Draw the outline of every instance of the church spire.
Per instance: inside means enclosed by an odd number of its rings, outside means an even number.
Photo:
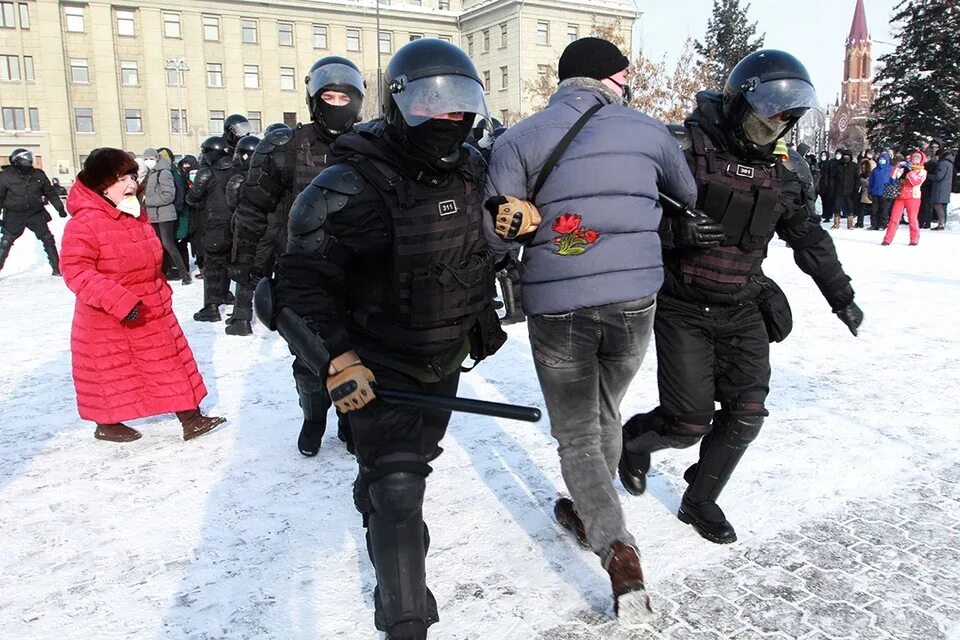
[[[869,41],[870,38],[867,26],[864,4],[864,0],[857,0],[854,16],[847,42],[850,44],[857,42]]]

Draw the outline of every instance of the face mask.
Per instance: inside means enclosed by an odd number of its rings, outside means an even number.
[[[828,160],[828,156],[826,154],[822,154],[820,158],[821,161],[824,162]]]
[[[766,146],[779,139],[788,126],[788,123],[777,119],[762,118],[751,110],[744,119],[743,124],[743,131],[748,141],[759,146]]]
[[[196,176],[198,172],[198,170],[194,169],[189,172],[189,178],[191,182],[195,181]]]
[[[461,121],[430,119],[418,126],[407,128],[406,138],[409,144],[428,160],[437,160],[451,156],[458,151],[469,133],[471,126],[471,119],[466,118]]]
[[[607,78],[621,90],[621,102],[624,106],[628,106],[632,99],[632,91],[631,87],[627,84],[622,84],[611,78]]]
[[[156,159],[150,158],[152,159],[146,159],[144,160],[144,164],[147,169],[151,170],[155,167],[157,163]]]
[[[845,164],[849,164],[851,162],[851,158],[848,156],[843,156],[841,161]]]
[[[134,196],[127,196],[116,205],[117,210],[135,217],[139,217],[141,210],[140,201]]]
[[[835,156],[834,156],[836,160],[840,160],[842,158],[841,154],[837,153],[839,154],[835,154]]]
[[[353,99],[349,105],[339,106],[330,105],[321,98],[317,98],[315,108],[316,112],[315,117],[326,129],[335,135],[338,135],[350,130],[357,121],[358,117],[359,101]]]
[[[885,165],[887,162],[888,161],[884,158],[880,158],[878,161],[878,164],[883,165]]]

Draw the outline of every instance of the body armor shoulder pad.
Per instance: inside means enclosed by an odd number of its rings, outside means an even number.
[[[274,152],[277,148],[282,147],[294,139],[293,131],[288,128],[282,128],[268,132],[257,146],[255,150],[255,154],[269,154]]]
[[[782,164],[789,172],[793,174],[805,185],[813,185],[813,177],[809,165],[803,157],[794,149],[788,149],[788,155]]]
[[[682,151],[689,151],[692,147],[692,142],[685,126],[681,125],[667,125],[667,129],[679,146]]]
[[[289,229],[290,236],[302,236],[310,234],[320,229],[328,217],[346,208],[350,197],[360,193],[366,185],[366,180],[349,164],[340,164],[327,168],[315,177],[311,183],[295,200],[290,210]]]

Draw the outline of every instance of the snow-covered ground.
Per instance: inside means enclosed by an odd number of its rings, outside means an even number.
[[[579,549],[552,519],[552,504],[564,490],[547,418],[537,425],[464,415],[455,416],[429,482],[425,516],[433,535],[427,575],[442,612],[431,639],[835,638],[960,638],[960,454],[957,359],[960,354],[960,233],[922,233],[920,247],[909,247],[903,226],[893,247],[880,247],[880,232],[840,230],[833,235],[866,317],[859,339],[851,336],[778,240],[772,245],[766,271],[789,293],[795,317],[795,332],[772,350],[771,416],[720,500],[741,539],[726,548],[708,543],[674,516],[684,486],[680,474],[696,456],[696,448],[656,455],[648,495],[638,498],[621,493],[630,526],[638,539],[658,621],[648,631],[626,632],[613,621],[607,579],[595,557]],[[201,306],[202,283],[175,287],[175,306],[211,393],[203,408],[229,418],[224,428],[186,444],[172,415],[132,423],[145,437],[126,446],[97,441],[77,415],[70,371],[69,336],[73,297],[60,280],[50,277],[38,243],[28,234],[16,244],[0,282],[0,639],[372,639],[372,572],[350,495],[355,466],[331,428],[318,458],[304,459],[294,447],[300,420],[286,345],[259,325],[250,339],[225,336],[222,324],[194,324],[190,315]],[[542,406],[524,327],[518,324],[501,352],[462,379],[461,395]],[[653,348],[623,405],[624,416],[653,407],[657,400]]]

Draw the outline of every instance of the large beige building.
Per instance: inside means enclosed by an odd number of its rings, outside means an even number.
[[[378,0],[352,0],[291,0],[283,2],[246,0],[144,1],[0,0],[0,162],[6,163],[9,152],[16,147],[31,148],[48,174],[69,183],[91,149],[111,145],[140,153],[146,146],[168,146],[178,153],[195,153],[204,137],[221,132],[224,117],[235,112],[247,115],[258,129],[274,121],[293,123],[308,119],[303,78],[315,59],[327,55],[343,55],[355,61],[368,79],[367,118],[377,116],[378,66],[385,67],[393,51],[414,38],[429,37],[447,39],[469,52],[483,76],[491,113],[504,121],[531,110],[525,86],[556,61],[567,42],[590,34],[595,25],[618,21],[628,38],[637,13],[631,0]]]

